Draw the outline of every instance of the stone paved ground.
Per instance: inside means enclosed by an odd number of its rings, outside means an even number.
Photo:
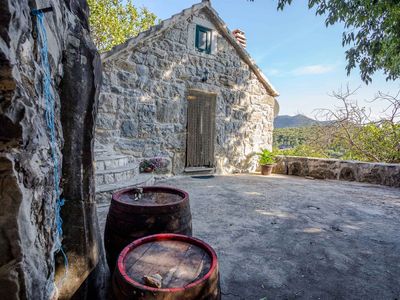
[[[299,177],[279,176],[266,177],[253,175],[238,175],[236,176],[219,176],[209,179],[196,179],[189,177],[178,177],[166,180],[159,184],[179,187],[189,192],[193,219],[194,236],[204,240],[214,247],[219,258],[223,299],[400,299],[400,189],[366,184],[332,181],[307,180]]]

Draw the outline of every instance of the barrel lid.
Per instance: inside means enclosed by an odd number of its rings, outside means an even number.
[[[213,249],[208,245],[200,240],[182,235],[172,234],[158,234],[137,240],[126,247],[121,253],[118,260],[118,267],[119,271],[126,281],[131,284],[147,290],[175,292],[183,290],[199,284],[209,278],[217,266],[217,258]],[[162,284],[161,288],[150,287],[144,283],[144,276],[153,276],[157,274],[161,275],[162,280]]]

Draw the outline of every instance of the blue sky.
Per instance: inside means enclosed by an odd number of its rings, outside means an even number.
[[[341,47],[341,39],[343,28],[340,24],[326,28],[323,17],[317,16],[307,8],[307,0],[295,1],[283,11],[276,11],[276,0],[256,0],[252,3],[245,0],[213,0],[212,4],[231,30],[239,28],[245,31],[248,45],[247,49],[271,82],[280,93],[278,100],[281,106],[280,115],[287,114],[292,115],[300,113],[313,117],[315,114],[314,109],[332,107],[339,102],[328,95],[333,91],[348,84],[353,88],[361,87],[357,94],[360,103],[372,98],[378,91],[393,93],[400,88],[400,80],[387,82],[382,74],[374,75],[372,84],[366,86],[360,79],[358,70],[354,70],[350,76],[346,75],[345,49]],[[165,19],[196,3],[201,0],[133,0],[138,7],[146,6],[160,18]],[[372,107],[376,116],[384,108],[382,103],[366,104]]]

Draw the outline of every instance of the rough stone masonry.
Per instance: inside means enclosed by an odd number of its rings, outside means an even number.
[[[104,73],[104,79],[99,102],[99,112],[96,127],[96,139],[97,145],[118,153],[128,154],[138,159],[156,157],[163,157],[171,162],[171,173],[176,174],[182,173],[185,167],[187,122],[187,101],[188,91],[192,89],[217,94],[215,157],[215,165],[217,173],[247,172],[256,169],[256,160],[253,154],[263,148],[271,148],[274,112],[278,109],[273,93],[267,90],[231,42],[217,27],[216,17],[208,8],[209,3],[203,3],[201,9],[189,9],[160,24],[142,39],[138,38],[132,47],[120,47],[102,56]],[[210,54],[201,53],[195,50],[193,37],[197,23],[213,29],[214,48]],[[208,73],[208,79],[204,80],[205,69]]]
[[[363,182],[398,187],[400,187],[400,164],[373,163],[365,162],[340,160],[336,159],[316,158],[306,157],[284,156],[277,156],[277,163],[273,173],[300,176],[304,176],[319,179],[335,179],[339,180]]]

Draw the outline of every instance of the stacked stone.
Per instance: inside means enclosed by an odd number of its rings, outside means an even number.
[[[310,177],[318,179],[335,179],[339,180],[363,182],[398,187],[400,187],[400,164],[371,163],[355,161],[348,161],[333,159],[310,158],[302,157],[280,156],[277,160],[277,165],[275,168],[274,172],[280,174],[292,175]]]
[[[119,155],[114,153],[104,152],[96,156],[96,173],[95,177],[96,185],[96,202],[99,204],[108,204],[110,203],[113,191],[134,186],[146,186],[154,183],[154,176],[151,174],[139,174],[139,165],[136,159],[128,155]]]

